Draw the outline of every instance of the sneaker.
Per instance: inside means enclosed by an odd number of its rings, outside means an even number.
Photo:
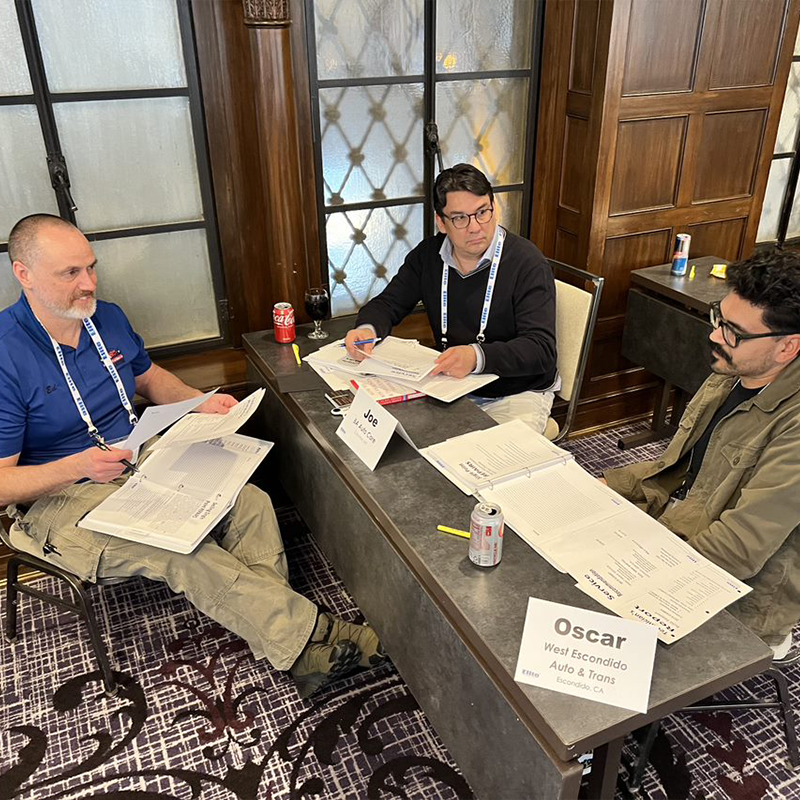
[[[353,641],[342,640],[333,644],[310,642],[304,649],[289,671],[295,682],[299,696],[304,699],[329,683],[349,673],[358,666],[361,654],[357,645]]]
[[[325,611],[320,611],[316,627],[310,641],[331,644],[342,641],[354,642],[360,651],[359,667],[364,668],[374,667],[386,660],[386,656],[381,646],[379,638],[373,629],[366,624],[362,625],[348,622]]]

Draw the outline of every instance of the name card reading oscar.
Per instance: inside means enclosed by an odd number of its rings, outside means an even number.
[[[608,615],[529,597],[527,612],[515,677],[517,681],[644,713],[647,709],[656,645],[657,631],[651,626]]]
[[[375,400],[363,388],[358,390],[352,403],[336,433],[365,464],[370,470],[374,470],[394,432],[398,432],[411,446],[416,447],[397,419]]]

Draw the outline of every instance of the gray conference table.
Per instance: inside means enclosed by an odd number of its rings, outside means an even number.
[[[307,365],[298,368],[290,346],[276,344],[271,331],[248,334],[244,338],[250,380],[268,390],[258,413],[261,434],[276,442],[281,481],[346,587],[380,636],[395,665],[480,799],[577,798],[581,776],[580,753],[595,749],[590,797],[613,797],[623,737],[629,732],[768,668],[772,651],[725,611],[671,647],[658,645],[648,715],[641,714],[514,682],[513,677],[529,596],[600,611],[604,609],[576,588],[569,576],[558,573],[513,533],[506,534],[502,562],[490,571],[473,566],[467,556],[467,541],[436,532],[436,524],[467,528],[473,502],[396,435],[373,473],[334,435],[341,419],[331,415],[324,385]],[[426,398],[389,407],[419,447],[496,423],[466,398],[448,406]],[[335,336],[343,336],[353,319],[342,318],[323,325]],[[297,341],[304,355],[319,346],[307,339],[301,325]]]

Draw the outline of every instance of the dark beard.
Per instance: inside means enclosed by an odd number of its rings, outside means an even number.
[[[726,370],[715,368],[716,358],[718,358],[724,362],[728,367],[732,366],[732,359],[720,346],[712,342],[711,345],[711,351],[712,355],[711,368],[714,372],[725,374]]]

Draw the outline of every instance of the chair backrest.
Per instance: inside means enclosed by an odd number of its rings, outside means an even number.
[[[562,383],[557,395],[568,402],[567,416],[555,441],[560,441],[565,438],[572,424],[577,408],[578,397],[590,351],[593,333],[597,317],[604,279],[575,267],[550,259],[551,266],[556,273],[562,272],[594,285],[594,290],[590,292],[558,279],[555,280],[556,290],[556,333],[558,353],[558,368]]]

